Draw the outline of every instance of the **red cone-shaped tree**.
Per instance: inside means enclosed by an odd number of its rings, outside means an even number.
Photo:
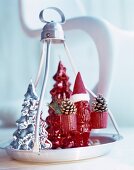
[[[61,102],[59,101],[67,98],[70,98],[71,94],[72,93],[70,89],[70,85],[71,85],[69,81],[69,78],[66,73],[66,69],[61,62],[60,60],[58,67],[58,69],[56,73],[53,77],[53,79],[57,82],[54,85],[53,89],[50,92],[52,96],[52,100],[55,100]]]
[[[73,114],[68,113],[68,115],[63,114],[61,110],[60,110],[58,106],[60,106],[64,100],[69,99],[72,93],[72,92],[70,89],[70,85],[69,78],[66,73],[66,69],[60,61],[58,67],[57,71],[53,78],[56,82],[54,85],[53,89],[49,92],[52,96],[52,100],[49,106],[49,111],[48,109],[49,115],[46,119],[47,125],[48,123],[48,128],[46,129],[48,132],[48,138],[52,143],[52,147],[55,148],[61,147],[62,148],[69,147],[73,147],[73,142],[70,137],[70,131],[75,130],[76,128],[76,116]],[[69,142],[66,142],[66,146],[63,144],[65,144],[65,140]],[[67,103],[68,105],[68,100]],[[72,110],[71,111],[72,113]]]

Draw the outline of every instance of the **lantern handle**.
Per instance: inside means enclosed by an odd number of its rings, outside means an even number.
[[[49,7],[47,8],[46,8],[41,11],[39,15],[39,20],[40,18],[41,22],[45,23],[49,23],[52,21],[46,21],[43,16],[43,14],[46,10],[50,9],[54,10],[58,12],[61,18],[61,21],[57,23],[61,23],[61,24],[65,23],[66,20],[65,19],[64,13],[62,12],[63,11],[56,7]]]

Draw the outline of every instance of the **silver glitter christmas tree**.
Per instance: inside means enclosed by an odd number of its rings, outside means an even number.
[[[37,95],[35,91],[35,88],[32,82],[28,85],[28,87],[27,92],[26,92],[24,101],[22,105],[21,116],[16,122],[17,126],[17,130],[13,133],[13,140],[10,145],[11,145],[12,148],[22,150],[30,150],[33,148],[34,144],[34,140],[36,121],[36,117],[38,108],[39,100]],[[47,127],[47,125],[45,121],[44,121],[41,116],[40,127],[40,132],[39,136],[40,140],[40,149],[50,148],[51,147],[51,143],[47,138],[47,131],[45,130]]]

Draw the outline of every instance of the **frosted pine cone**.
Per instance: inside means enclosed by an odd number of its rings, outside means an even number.
[[[98,112],[106,112],[108,110],[106,101],[103,96],[99,94],[97,98],[95,98],[92,104],[93,109],[92,107],[93,111]]]
[[[61,112],[64,114],[68,114],[66,115],[71,114],[75,114],[77,110],[77,109],[74,103],[69,100],[70,99],[66,99],[62,101],[61,106]]]

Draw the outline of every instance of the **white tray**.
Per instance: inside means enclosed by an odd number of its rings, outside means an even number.
[[[59,162],[74,161],[79,160],[92,158],[104,155],[110,152],[113,147],[118,140],[119,142],[121,138],[122,140],[122,136],[118,136],[114,134],[93,134],[91,138],[92,139],[94,140],[95,139],[99,140],[101,144],[97,145],[90,146],[86,147],[73,148],[65,149],[53,149],[43,150],[37,153],[32,151],[18,150],[12,149],[9,147],[7,147],[5,148],[9,156],[13,159],[20,161],[37,162],[50,163],[55,162]]]

